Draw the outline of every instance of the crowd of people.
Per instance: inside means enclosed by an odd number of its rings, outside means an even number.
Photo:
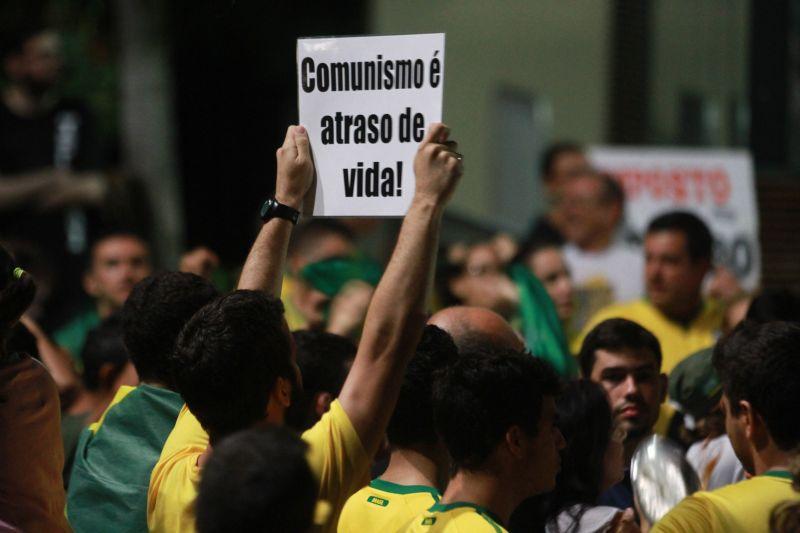
[[[295,220],[315,177],[308,134],[303,126],[290,126],[276,156],[275,191],[232,291],[213,281],[220,259],[205,247],[188,251],[175,270],[156,270],[147,239],[132,231],[101,231],[87,242],[87,258],[77,275],[67,268],[58,283],[40,277],[35,257],[66,257],[68,236],[54,244],[4,225],[0,253],[0,531],[220,532],[224,531],[457,532],[787,532],[800,530],[800,427],[794,410],[800,403],[800,297],[783,288],[748,293],[712,259],[713,236],[705,222],[691,212],[673,211],[657,215],[639,238],[624,225],[625,193],[616,180],[593,169],[578,144],[556,143],[544,154],[541,175],[551,206],[519,242],[504,233],[482,242],[439,243],[445,209],[464,171],[464,159],[445,124],[431,124],[414,159],[415,192],[387,264],[377,263],[350,221]],[[702,486],[652,523],[641,507],[630,466],[638,447],[657,434],[681,449]],[[43,97],[54,72],[30,66],[47,59],[48,34],[32,34],[5,56],[12,83],[3,95],[0,128],[16,127],[8,119],[58,130],[54,100]],[[5,146],[0,147],[0,185],[17,195],[0,202],[0,211],[16,220],[37,220],[29,229],[49,226],[32,207],[58,187],[87,187],[101,176],[80,176],[44,156],[14,168]],[[76,286],[82,287],[92,305],[53,319]]]

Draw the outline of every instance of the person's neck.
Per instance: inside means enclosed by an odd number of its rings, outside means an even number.
[[[96,304],[96,308],[98,315],[102,321],[107,318],[114,312],[118,308],[110,302],[103,300],[98,300]]]
[[[643,440],[653,434],[650,432],[640,436],[630,437],[626,439],[623,446],[624,450],[625,465],[630,465],[633,455],[636,449]]]
[[[614,231],[596,234],[591,239],[576,245],[584,252],[591,253],[598,253],[604,251],[610,247],[614,239]]]
[[[754,465],[755,475],[760,475],[772,470],[788,470],[789,465],[795,456],[794,454],[780,450],[773,444],[760,451],[754,452]]]
[[[117,391],[103,390],[94,391],[83,389],[66,412],[72,415],[86,414],[90,423],[96,422],[104,413]]]
[[[503,482],[495,476],[487,472],[466,471],[462,469],[451,479],[441,500],[442,505],[457,502],[466,502],[486,509],[498,517],[503,525],[507,525],[514,510],[521,502],[512,485]]]
[[[677,305],[670,308],[669,309],[659,308],[659,311],[670,320],[679,324],[684,327],[686,327],[694,321],[701,312],[703,304],[702,297],[698,294],[696,298],[684,305]]]
[[[421,485],[434,487],[440,490],[444,487],[439,481],[441,471],[436,461],[427,454],[412,448],[394,448],[391,453],[389,463],[384,473],[380,476],[382,480],[402,485]]]
[[[48,107],[48,99],[45,94],[38,98],[18,84],[11,84],[3,93],[3,101],[8,108],[15,114],[22,117],[30,117],[40,112],[44,109]]]

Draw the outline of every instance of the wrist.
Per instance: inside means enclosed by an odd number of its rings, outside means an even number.
[[[276,190],[274,197],[278,202],[282,204],[293,208],[299,211],[301,210],[303,202],[303,196],[285,192],[278,191]]]
[[[414,210],[422,212],[430,213],[435,215],[439,215],[443,214],[445,204],[437,198],[424,195],[415,195],[412,200],[410,210]]]

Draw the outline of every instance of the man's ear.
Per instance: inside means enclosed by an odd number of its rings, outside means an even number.
[[[770,436],[765,422],[763,418],[758,412],[754,410],[750,402],[742,399],[739,403],[739,412],[736,416],[743,422],[746,437],[757,450],[765,448],[769,444]]]
[[[520,427],[513,424],[506,432],[505,437],[505,444],[509,451],[515,458],[521,458],[524,454],[524,438],[523,433]]]
[[[275,389],[275,398],[282,407],[287,408],[291,405],[292,389],[292,382],[287,378],[278,376]]]
[[[316,415],[320,418],[329,411],[332,402],[334,398],[332,394],[328,392],[319,392],[315,395],[314,402],[314,408]]]

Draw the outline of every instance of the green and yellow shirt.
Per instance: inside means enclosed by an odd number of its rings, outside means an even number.
[[[455,502],[447,504],[436,503],[425,512],[419,515],[409,523],[404,531],[409,533],[507,533],[506,529],[501,526],[499,519],[486,509],[471,503],[463,502]]]
[[[338,525],[338,533],[342,533],[398,531],[415,517],[439,501],[441,495],[435,488],[419,485],[402,485],[382,480],[377,478],[348,499],[341,514]]]

